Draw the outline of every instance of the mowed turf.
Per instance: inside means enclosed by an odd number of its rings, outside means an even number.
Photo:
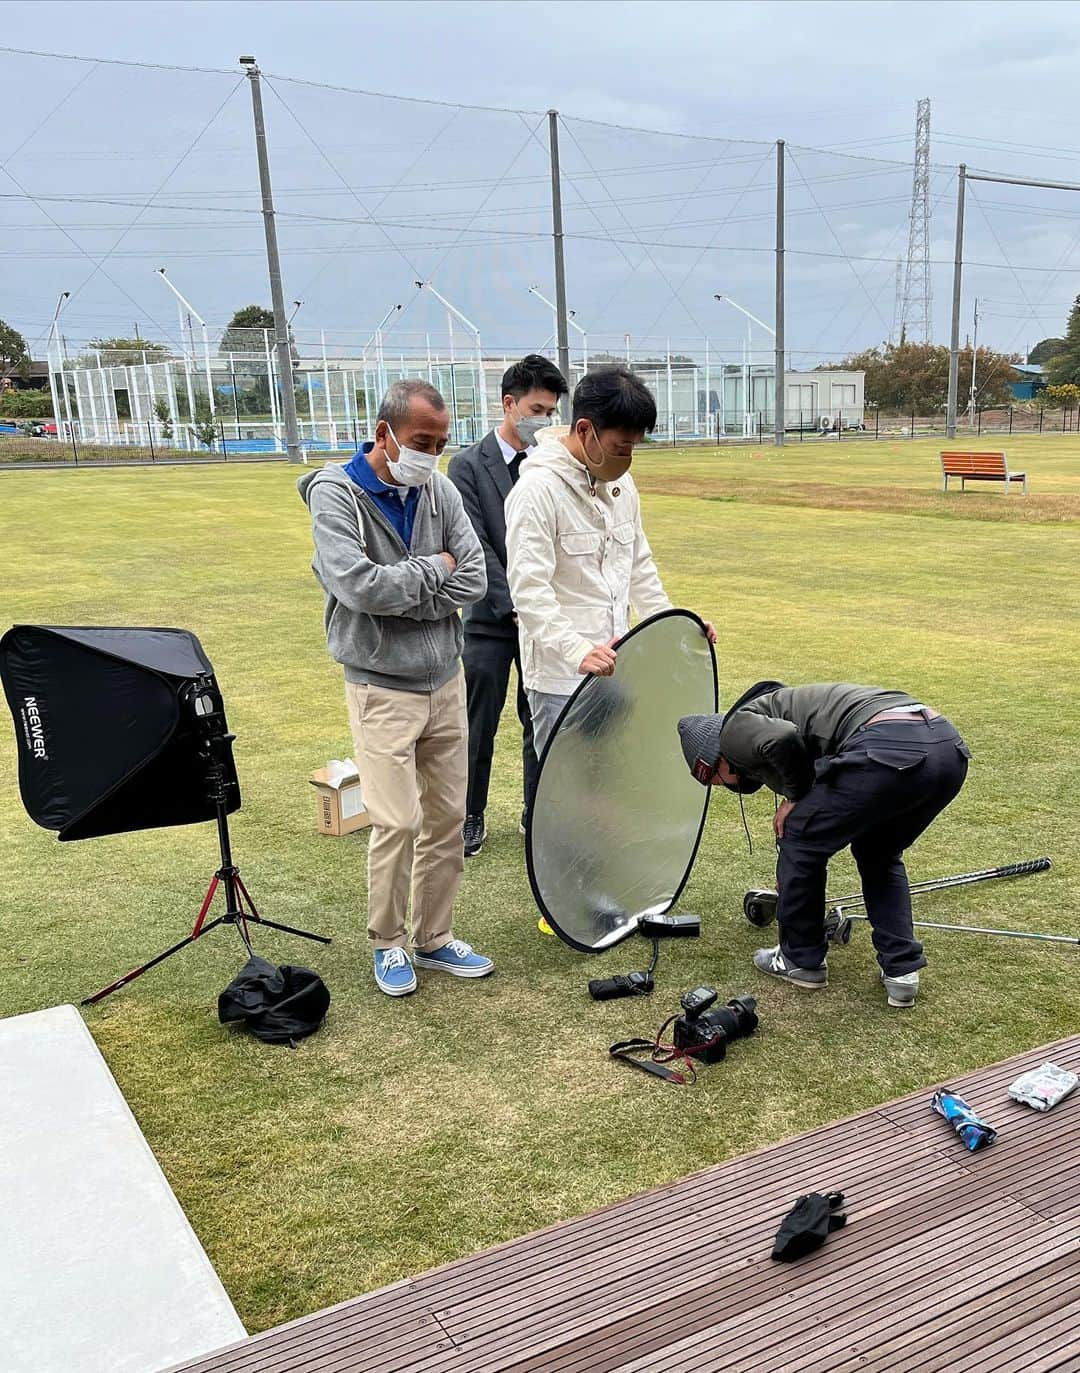
[[[497,959],[497,975],[477,984],[424,975],[418,996],[392,1003],[374,990],[364,929],[366,836],[325,840],[314,833],[311,768],[351,752],[339,669],[326,657],[307,517],[287,466],[3,473],[0,480],[4,621],[188,626],[200,635],[225,691],[245,799],[232,831],[245,878],[266,915],[333,934],[329,949],[262,933],[257,946],[276,961],[308,963],[323,973],[335,999],[324,1031],[294,1051],[267,1047],[218,1026],[215,998],[243,961],[235,933],[219,932],[87,1013],[87,1022],[249,1330],[260,1329],[1025,1048],[1076,1030],[1078,949],[927,931],[930,966],[913,1013],[886,1010],[865,928],[831,954],[829,991],[813,997],[762,979],[748,964],[761,939],[740,914],[744,888],[772,883],[771,798],[748,798],[755,853],[748,854],[733,796],[717,795],[682,909],[701,913],[705,937],[666,949],[652,1000],[592,1004],[585,981],[643,965],[643,943],[591,960],[540,934],[523,867],[517,739],[509,713],[500,739],[484,854],[466,866],[457,931]],[[991,489],[938,497],[937,442],[791,446],[790,450],[648,450],[637,463],[646,525],[671,596],[717,623],[722,700],[766,675],[791,682],[849,679],[903,687],[951,715],[976,756],[966,789],[910,854],[915,878],[1052,855],[1051,874],[921,898],[926,918],[1080,934],[1076,888],[1080,523],[1080,441],[1069,436],[1004,444],[1029,473],[1031,496]],[[0,1009],[9,1014],[75,1000],[186,933],[217,857],[212,826],[148,832],[62,846],[26,818],[16,794],[13,735],[6,718],[0,736]],[[667,1086],[607,1061],[609,1042],[653,1031],[691,985],[758,996],[761,1029],[686,1088]],[[833,893],[856,887],[848,858],[834,864]]]

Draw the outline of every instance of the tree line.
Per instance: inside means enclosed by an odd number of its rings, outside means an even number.
[[[946,408],[950,349],[940,344],[908,342],[903,336],[898,344],[889,343],[853,353],[835,365],[835,369],[863,371],[865,375],[865,400],[883,410],[933,412]],[[1013,364],[1043,365],[1047,389],[1041,394],[1049,405],[1074,408],[1080,398],[1080,294],[1071,308],[1064,336],[1041,339],[1027,354],[1003,354],[981,346],[975,353],[975,400],[977,409],[1001,408],[1013,402],[1010,384],[1021,377]],[[972,350],[969,342],[959,353],[957,407],[962,412],[971,406]]]

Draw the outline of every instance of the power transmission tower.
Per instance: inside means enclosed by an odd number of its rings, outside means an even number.
[[[922,342],[931,342],[932,325],[930,251],[931,216],[930,201],[930,99],[925,97],[917,102],[915,152],[908,246],[900,327],[907,337]]]
[[[889,339],[890,344],[897,345],[900,341],[902,336],[904,291],[904,266],[902,257],[898,256],[896,260],[893,315]]]

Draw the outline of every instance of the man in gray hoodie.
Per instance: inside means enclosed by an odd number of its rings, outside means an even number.
[[[328,465],[299,479],[299,491],[311,511],[315,552],[312,568],[326,593],[325,625],[329,652],[344,667],[348,710],[365,800],[372,824],[369,852],[368,936],[374,946],[375,983],[388,995],[407,995],[417,987],[414,965],[463,977],[485,977],[495,965],[452,934],[451,914],[464,865],[462,839],[468,765],[460,608],[481,599],[487,587],[484,554],[455,486],[435,469],[449,435],[449,415],[441,395],[425,381],[400,381],[390,387],[379,409],[374,436],[346,465]],[[413,959],[406,949],[406,916],[411,884]]]

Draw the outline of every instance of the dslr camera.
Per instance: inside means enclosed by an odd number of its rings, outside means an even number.
[[[725,1058],[728,1042],[750,1035],[759,1026],[755,998],[748,996],[733,998],[721,1007],[715,1007],[718,995],[715,989],[702,986],[689,991],[679,999],[684,1015],[676,1017],[673,1023],[673,1042],[676,1049],[704,1063],[720,1062]]]

